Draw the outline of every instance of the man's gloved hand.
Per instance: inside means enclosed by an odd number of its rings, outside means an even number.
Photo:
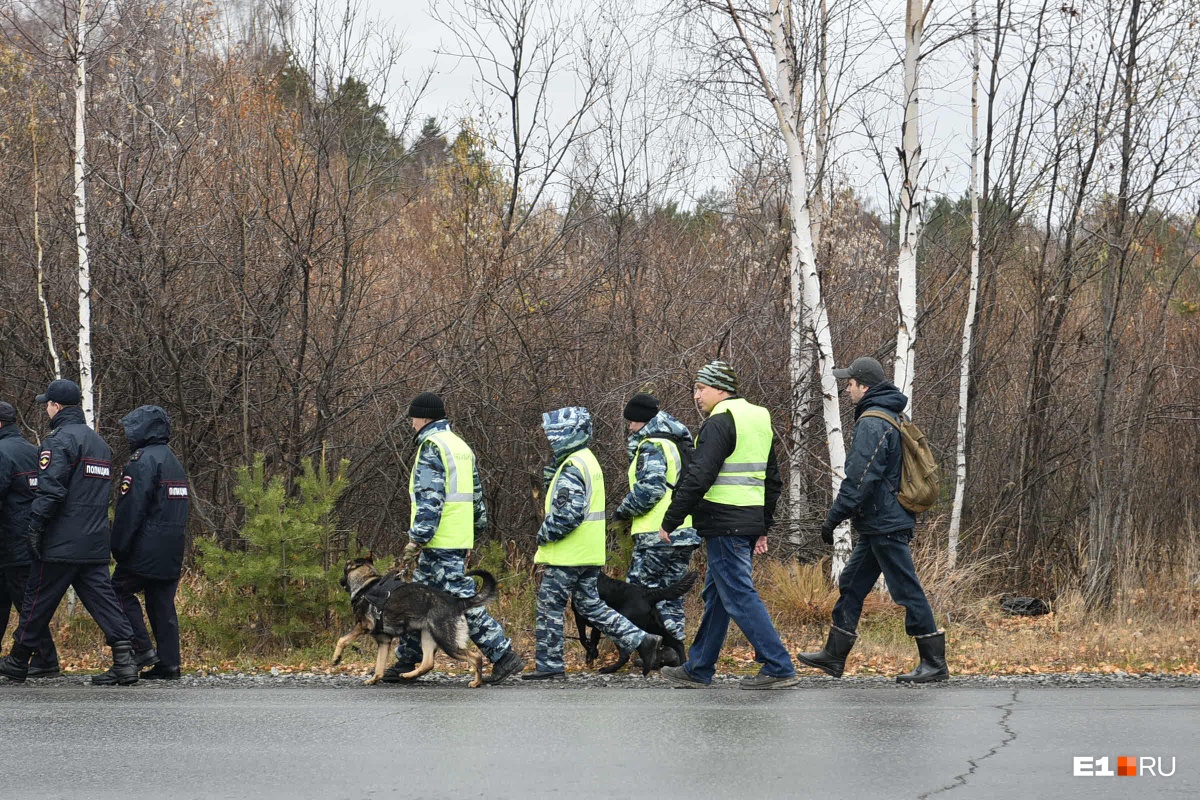
[[[42,549],[44,530],[40,527],[36,525],[31,525],[28,536],[28,543],[30,551],[34,558],[40,561],[42,557]]]
[[[821,538],[824,543],[828,545],[834,545],[834,527],[827,524],[823,524],[821,530]]]
[[[419,544],[410,541],[405,547],[402,554],[402,566],[411,566],[417,561],[421,547]]]

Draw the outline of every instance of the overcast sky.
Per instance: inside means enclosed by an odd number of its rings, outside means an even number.
[[[446,54],[457,47],[447,28],[434,17],[426,0],[365,0],[368,12],[393,27],[406,46],[393,80],[413,80],[426,70],[434,70],[428,92],[419,107],[419,116],[436,116],[446,129],[454,130],[464,118],[480,115],[480,97],[486,102],[489,89],[481,84],[476,67]],[[969,85],[963,66],[967,57],[965,46],[951,46],[938,54],[941,61],[931,61],[922,77],[922,128],[929,165],[926,175],[931,190],[955,193],[965,192],[969,141]],[[844,117],[840,162],[849,182],[876,207],[887,206],[887,184],[881,177],[883,171],[859,124]],[[897,91],[874,101],[876,106],[854,112],[877,114],[874,124],[880,132],[875,148],[882,151],[885,168],[895,171],[895,147],[899,144],[900,70],[892,70],[891,80]],[[727,144],[718,155],[704,157],[704,168],[695,168],[691,187],[679,186],[680,200],[685,203],[712,186],[723,188],[729,179],[731,154]],[[896,20],[896,36],[903,24],[904,0],[865,0],[864,21]],[[550,92],[553,106],[563,118],[575,107],[577,88],[571,80],[563,80]],[[896,55],[895,44],[880,43],[867,56],[878,61],[880,72]],[[963,12],[965,0],[934,6],[944,19]],[[660,6],[665,0],[626,0],[632,14]],[[587,8],[580,0],[554,0],[560,9]],[[682,63],[687,54],[662,50],[658,57]],[[444,0],[436,7],[443,10],[462,5],[461,0]]]

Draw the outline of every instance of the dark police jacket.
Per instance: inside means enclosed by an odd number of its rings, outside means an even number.
[[[110,559],[110,532],[108,512],[112,473],[111,450],[102,438],[86,424],[82,409],[77,406],[66,406],[51,421],[51,433],[42,441],[38,458],[38,485],[31,509],[31,531],[43,531],[41,551],[43,561],[87,564],[95,563],[108,564]]]
[[[0,568],[26,566],[31,563],[28,541],[30,510],[37,484],[38,448],[23,437],[14,423],[5,423],[0,429]]]
[[[867,391],[856,407],[854,434],[845,467],[845,477],[826,519],[826,527],[833,528],[848,518],[859,534],[884,534],[913,530],[916,517],[901,506],[898,499],[902,462],[902,443],[899,431],[885,420],[872,417],[863,418],[862,414],[871,408],[883,411],[898,420],[909,400],[895,385],[885,381]]]
[[[182,465],[169,447],[170,423],[165,411],[155,406],[145,406],[135,410],[121,420],[133,452],[122,474],[112,531],[112,551],[117,563],[137,575],[158,580],[175,580],[180,577],[184,556],[190,495],[187,475]]]
[[[736,506],[717,503],[703,499],[715,480],[724,462],[734,451],[737,440],[735,423],[731,413],[718,413],[710,415],[699,431],[694,452],[685,472],[674,489],[672,500],[661,526],[669,533],[678,528],[688,514],[692,514],[694,526],[701,537],[720,536],[764,536],[772,526],[782,484],[773,440],[768,455],[765,485],[765,502],[763,506]]]

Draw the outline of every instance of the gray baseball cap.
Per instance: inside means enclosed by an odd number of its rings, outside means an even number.
[[[882,365],[876,359],[869,357],[859,357],[852,362],[848,368],[840,369],[835,368],[832,372],[835,378],[842,379],[855,379],[858,383],[871,387],[878,385],[886,380]]]

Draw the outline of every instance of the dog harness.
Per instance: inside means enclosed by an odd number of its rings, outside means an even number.
[[[368,616],[373,625],[371,635],[384,634],[395,634],[395,632],[383,630],[382,609],[393,592],[404,582],[399,575],[389,573],[369,584],[352,597],[352,603],[356,603],[361,599],[369,605]]]

